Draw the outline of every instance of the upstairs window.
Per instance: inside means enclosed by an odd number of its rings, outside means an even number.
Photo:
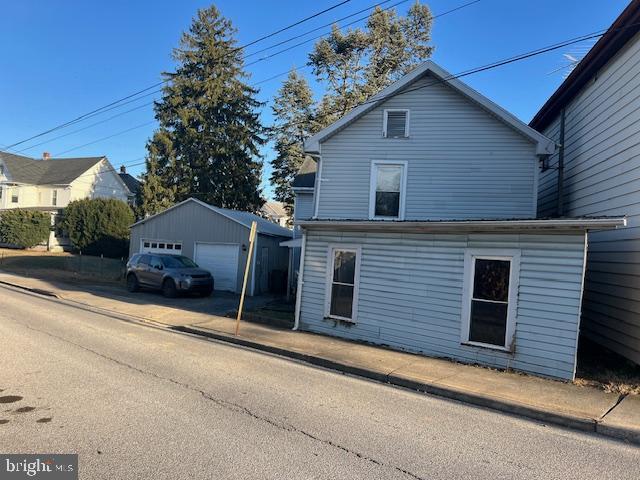
[[[464,315],[463,342],[475,345],[506,350],[510,350],[515,327],[517,284],[519,265],[519,252],[501,252],[497,255],[490,251],[474,251],[468,253],[465,263],[465,290],[466,294]]]
[[[54,189],[52,192],[52,206],[57,206],[58,193],[57,190]]]
[[[393,219],[402,220],[404,217],[406,174],[407,164],[403,161],[374,161],[372,164],[370,202],[370,219]]]
[[[19,201],[18,190],[19,189],[15,188],[13,190],[12,188],[11,198],[11,202],[14,203],[18,203]]]
[[[404,138],[409,137],[409,110],[405,109],[392,109],[384,110],[383,136],[387,138]]]

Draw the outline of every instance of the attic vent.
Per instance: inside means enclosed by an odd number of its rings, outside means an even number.
[[[409,110],[385,110],[383,131],[383,135],[388,138],[403,138],[409,136]]]

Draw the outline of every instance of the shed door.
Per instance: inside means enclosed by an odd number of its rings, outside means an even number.
[[[238,264],[240,247],[239,244],[221,244],[196,242],[195,248],[194,261],[202,268],[210,271],[214,279],[215,290],[219,290],[236,291],[237,285]]]
[[[182,252],[182,246],[181,242],[169,241],[154,239],[142,239],[140,253],[156,253],[171,254],[180,255]]]

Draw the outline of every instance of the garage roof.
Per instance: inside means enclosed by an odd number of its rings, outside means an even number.
[[[292,231],[263,218],[251,213],[223,208],[213,206],[194,198],[189,198],[155,215],[148,217],[133,224],[131,227],[145,223],[156,217],[164,214],[189,202],[194,202],[234,221],[248,228],[251,228],[251,223],[256,220],[257,226],[257,230],[259,234],[283,237],[292,237]]]

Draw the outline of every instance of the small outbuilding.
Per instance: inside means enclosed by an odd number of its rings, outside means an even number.
[[[280,243],[292,237],[292,231],[251,213],[216,207],[190,197],[160,213],[144,219],[131,226],[130,255],[137,253],[157,253],[182,254],[192,259],[201,267],[211,271],[215,281],[215,289],[240,293],[249,250],[249,233],[253,220],[257,223],[257,237],[253,253],[253,267],[250,272],[247,290],[248,296],[271,292],[277,293],[285,291],[288,264],[288,252],[286,247],[281,247]]]

